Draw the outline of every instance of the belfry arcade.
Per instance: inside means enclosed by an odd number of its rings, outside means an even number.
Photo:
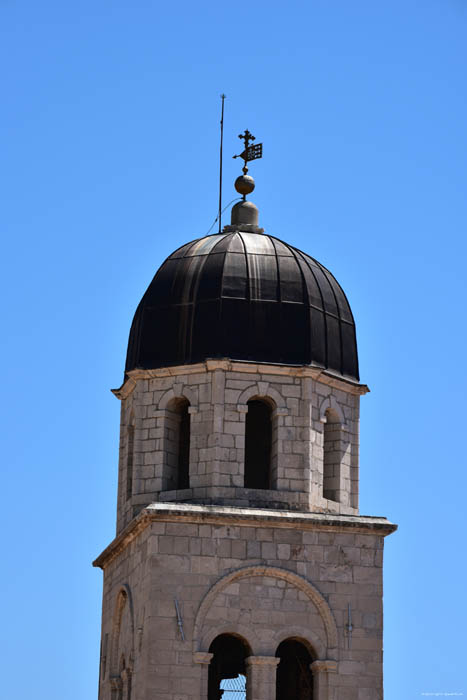
[[[246,168],[234,185],[242,198],[232,207],[231,222],[218,233],[189,242],[170,255],[159,268],[137,308],[131,327],[123,385],[113,393],[122,402],[116,537],[94,562],[104,573],[99,699],[104,700],[382,700],[382,559],[384,538],[397,527],[384,518],[359,514],[359,401],[368,390],[359,377],[355,322],[347,298],[331,272],[306,253],[259,228],[257,207],[245,197],[255,188]]]

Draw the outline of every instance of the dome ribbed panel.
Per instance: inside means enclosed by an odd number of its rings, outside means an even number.
[[[314,259],[274,237],[256,233],[230,232],[205,237],[182,246],[165,261],[155,276],[137,309],[131,329],[127,355],[126,372],[138,368],[150,369],[172,365],[197,363],[207,358],[224,357],[240,360],[298,365],[316,365],[358,379],[358,363],[354,320],[345,294],[331,273]]]

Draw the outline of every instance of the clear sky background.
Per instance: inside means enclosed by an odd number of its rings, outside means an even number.
[[[115,522],[119,403],[109,391],[121,384],[129,327],[138,302],[164,257],[181,244],[206,234],[217,213],[220,92],[226,92],[224,204],[235,196],[233,182],[241,167],[230,157],[242,147],[236,135],[248,127],[264,145],[264,158],[250,167],[258,185],[253,198],[266,231],[307,252],[331,269],[348,294],[357,323],[361,376],[373,391],[361,400],[361,513],[386,516],[400,527],[385,543],[385,698],[411,700],[434,692],[466,694],[466,557],[465,540],[466,326],[467,0],[332,0],[231,2],[123,0],[0,0],[1,132],[2,330],[2,426],[4,431],[2,494],[2,697],[10,699],[79,700],[97,697],[102,574],[90,564],[114,536]]]

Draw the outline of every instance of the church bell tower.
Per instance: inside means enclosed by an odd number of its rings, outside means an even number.
[[[332,274],[312,257],[259,228],[257,207],[245,197],[255,189],[245,163],[260,156],[260,145],[245,131],[244,170],[234,185],[242,198],[232,209],[231,222],[219,233],[189,242],[171,254],[158,270],[136,310],[130,333],[124,381],[114,393],[121,402],[121,423],[116,537],[93,563],[104,571],[99,700],[381,700],[383,696],[382,667],[382,565],[384,538],[397,528],[386,519],[359,514],[359,401],[369,388],[360,383],[354,318],[344,292]]]

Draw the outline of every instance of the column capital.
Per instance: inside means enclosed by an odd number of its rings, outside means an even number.
[[[317,673],[328,672],[337,672],[337,662],[333,660],[316,660],[310,664],[310,668],[313,672]]]
[[[269,666],[274,667],[278,665],[280,661],[280,658],[273,656],[250,656],[245,659],[246,666]]]
[[[212,658],[213,658],[213,653],[205,652],[194,652],[193,657],[194,664],[195,663],[204,664],[208,664],[210,663]]]

